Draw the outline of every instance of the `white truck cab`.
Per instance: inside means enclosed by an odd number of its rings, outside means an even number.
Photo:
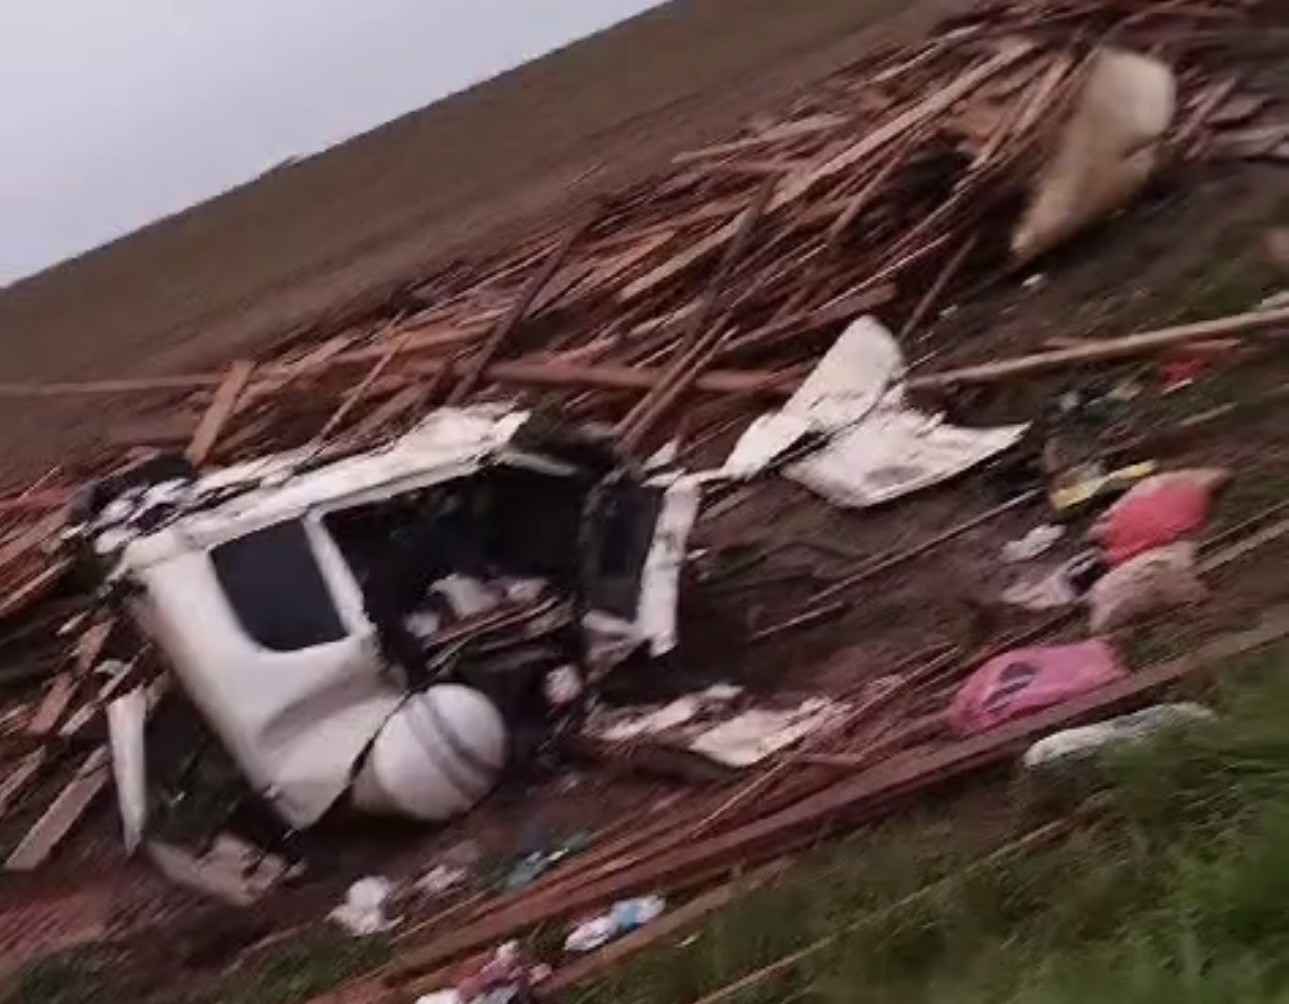
[[[386,447],[311,467],[301,453],[281,455],[195,479],[131,486],[95,508],[85,530],[128,597],[129,610],[162,652],[180,683],[256,791],[295,829],[309,827],[346,796],[357,808],[441,820],[470,807],[488,791],[505,765],[519,708],[531,707],[531,666],[539,666],[548,701],[572,700],[585,682],[584,654],[592,629],[662,656],[673,646],[680,571],[698,503],[697,484],[674,474],[649,478],[628,473],[592,442],[550,427],[526,412],[483,406],[435,411],[413,430]],[[470,680],[506,680],[494,692]]]

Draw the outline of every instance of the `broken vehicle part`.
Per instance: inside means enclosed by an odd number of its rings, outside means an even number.
[[[449,805],[461,812],[483,795],[526,735],[577,709],[548,707],[546,675],[584,664],[580,611],[614,619],[657,656],[675,644],[675,600],[686,541],[697,509],[697,486],[673,474],[645,479],[617,463],[603,441],[500,406],[436,410],[406,435],[385,447],[308,468],[292,453],[186,481],[177,472],[161,484],[136,485],[91,507],[85,529],[114,583],[258,794],[296,829],[314,824],[361,777],[362,805],[439,818]],[[403,786],[418,755],[427,773],[452,762],[481,758],[453,799],[430,794],[437,782]],[[464,616],[441,593],[464,575],[500,598],[495,606]],[[471,689],[477,696],[464,700],[459,689],[421,694],[435,684]]]

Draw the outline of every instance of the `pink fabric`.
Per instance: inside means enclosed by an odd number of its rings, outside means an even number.
[[[998,656],[982,665],[962,686],[948,710],[950,723],[959,734],[970,735],[991,729],[1005,722],[1052,706],[1124,678],[1126,674],[1111,646],[1101,638],[1070,645],[1019,649]]]
[[[1218,483],[1210,472],[1177,472],[1153,477],[1136,486],[1105,513],[1095,531],[1105,551],[1107,560],[1111,565],[1118,565],[1151,549],[1172,543],[1193,533],[1203,525],[1208,516],[1212,494]]]

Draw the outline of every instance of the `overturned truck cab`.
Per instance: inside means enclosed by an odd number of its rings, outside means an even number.
[[[663,655],[674,646],[680,571],[698,503],[697,485],[674,472],[647,476],[624,462],[606,441],[526,412],[484,406],[435,411],[409,433],[382,448],[319,464],[301,451],[197,477],[179,472],[100,486],[86,507],[83,530],[111,586],[162,653],[183,689],[256,791],[292,828],[307,828],[337,805],[440,821],[468,809],[489,791],[509,761],[528,756],[560,729],[577,728],[587,688],[626,654]]]

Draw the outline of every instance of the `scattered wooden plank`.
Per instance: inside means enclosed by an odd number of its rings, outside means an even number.
[[[194,466],[199,468],[205,465],[224,427],[234,413],[255,369],[255,363],[248,360],[238,360],[231,365],[226,376],[219,386],[209,407],[198,425],[186,453],[187,458]]]
[[[406,346],[409,336],[403,335],[394,340],[361,381],[353,387],[316,435],[313,442],[314,448],[321,447],[357,406],[384,372],[391,365]]]
[[[111,780],[110,755],[105,745],[90,753],[80,765],[73,780],[62,791],[47,811],[37,820],[5,862],[5,869],[11,871],[29,871],[41,865],[73,828],[96,798],[105,790]]]
[[[94,749],[81,763],[74,776],[45,812],[31,827],[5,862],[4,869],[12,871],[30,871],[42,864],[82,819],[85,813],[112,781],[110,747],[105,743]],[[148,685],[148,709],[152,710],[164,692],[165,682],[164,677]]]
[[[804,169],[786,180],[771,200],[768,211],[773,213],[801,199],[821,183],[849,169],[885,145],[931,117],[944,111],[996,74],[1013,65],[1034,49],[1029,42],[1016,42],[1006,46],[997,55],[871,132],[866,133],[862,139],[814,168]],[[738,229],[738,220],[726,225],[648,273],[624,287],[618,298],[621,303],[628,303],[652,291],[708,258],[734,239]]]
[[[997,55],[940,88],[929,97],[906,109],[878,128],[865,134],[859,141],[815,167],[801,171],[779,191],[769,207],[772,212],[796,202],[821,183],[849,169],[889,143],[905,134],[924,121],[949,109],[991,78],[1015,64],[1034,50],[1034,43],[1018,40],[1003,45]]]
[[[70,568],[70,562],[63,559],[56,559],[37,571],[14,588],[0,596],[0,620],[10,617],[37,600],[53,589]]]
[[[738,222],[735,235],[720,263],[710,279],[697,311],[687,323],[687,331],[681,340],[674,364],[668,373],[620,424],[618,434],[625,449],[633,450],[638,448],[658,420],[695,382],[717,356],[723,336],[719,330],[705,332],[722,294],[726,280],[745,249],[771,198],[774,185],[764,184]]]
[[[28,735],[42,737],[51,733],[62,719],[77,689],[98,659],[115,626],[114,618],[93,624],[84,631],[77,643],[71,667],[56,676],[49,690],[27,726]]]
[[[488,381],[517,386],[633,391],[648,391],[664,381],[667,373],[659,369],[641,366],[606,364],[582,365],[553,360],[536,361],[518,360],[496,364],[487,371]],[[786,385],[783,373],[766,370],[713,370],[698,376],[693,389],[716,394],[786,396],[792,388]],[[408,374],[415,377],[432,377],[451,365],[438,361],[428,361],[407,366]]]
[[[1119,361],[1174,348],[1184,344],[1241,335],[1250,335],[1289,327],[1289,308],[1247,313],[1101,341],[1094,343],[912,377],[909,381],[910,389],[928,389],[970,384],[988,384],[1061,369],[1071,366]]]
[[[0,784],[0,819],[4,816],[16,799],[38,775],[48,756],[46,749],[40,748],[27,753],[18,764]]]
[[[42,737],[53,731],[65,712],[80,682],[71,672],[62,672],[55,677],[43,699],[36,709],[26,728],[28,734],[37,737]]]
[[[566,259],[586,228],[585,224],[570,229],[538,270],[532,276],[510,308],[498,323],[484,345],[467,366],[461,378],[448,397],[447,404],[459,404],[476,390],[490,365],[495,360],[507,341],[527,314],[532,304]]]

